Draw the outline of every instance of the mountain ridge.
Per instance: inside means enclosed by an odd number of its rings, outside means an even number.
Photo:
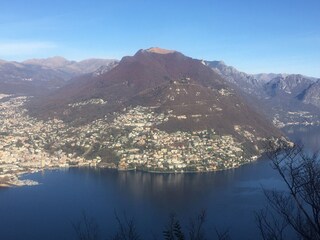
[[[71,79],[77,76],[95,71],[103,66],[105,71],[109,70],[114,67],[118,62],[114,60],[92,59],[85,60],[78,62],[66,60],[65,58],[59,57],[52,57],[54,58],[28,60],[23,62],[5,61],[0,62],[0,88],[3,93],[12,94],[34,95],[47,94],[51,91],[60,87],[67,83]]]
[[[318,83],[315,78],[306,76],[299,74],[263,74],[253,75],[238,71],[238,70],[231,66],[226,65],[224,62],[220,61],[206,62],[212,69],[218,73],[234,86],[253,108],[266,116],[277,126],[282,128],[287,126],[306,125],[310,125],[319,124],[320,112],[320,107]]]

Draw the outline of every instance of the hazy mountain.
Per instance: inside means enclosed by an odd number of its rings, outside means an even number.
[[[262,87],[264,83],[263,82],[258,80],[253,76],[237,70],[237,69],[231,66],[226,65],[223,61],[205,61],[206,65],[210,67],[231,83],[235,85],[240,89],[246,93],[258,95],[260,96],[261,94]]]
[[[283,77],[284,78],[290,74],[278,73],[279,74],[275,73],[261,73],[259,74],[252,74],[252,76],[260,82],[266,83],[270,81],[275,78],[279,77]]]
[[[226,65],[223,61],[205,61],[205,63],[215,71],[231,83],[235,84],[240,89],[245,92],[251,94],[258,95],[262,95],[266,94],[270,96],[274,96],[278,95],[287,94],[294,96],[294,97],[299,94],[306,89],[313,83],[318,79],[306,76],[299,74],[282,74],[269,73],[253,74],[249,74],[242,72],[231,66]]]
[[[300,74],[276,74],[272,73],[268,74],[264,73],[260,74],[249,74],[242,72],[231,66],[226,65],[223,61],[206,61],[205,63],[215,71],[231,83],[235,85],[240,90],[247,94],[260,98],[284,98],[282,97],[291,98],[295,98],[308,88],[312,84],[314,83],[315,79],[311,77],[307,77]]]
[[[298,74],[297,75],[291,74],[292,75],[283,76],[279,76],[274,78],[270,81],[265,84],[264,88],[267,94],[272,97],[288,97],[295,98],[309,87],[314,82],[310,80],[310,79]]]
[[[110,66],[114,65],[118,62],[117,60],[109,59],[87,59],[82,61],[76,62],[78,61],[71,61],[66,59],[62,57],[57,56],[55,57],[43,59],[35,59],[27,60],[22,63],[26,64],[37,65],[50,68],[64,72],[69,73],[73,75],[77,75],[84,74],[96,71],[96,70],[102,66]]]
[[[273,118],[276,116],[284,123],[311,122],[317,121],[320,111],[317,105],[315,100],[311,100],[311,95],[315,95],[310,93],[310,97],[306,97],[306,94],[309,88],[310,90],[314,82],[308,78],[302,75],[296,74],[292,74],[284,77],[283,76],[279,76],[271,80],[264,85],[264,91],[267,96],[262,100],[265,106],[267,107],[265,112],[269,112],[270,117]],[[295,114],[291,113],[295,112]]]
[[[315,106],[320,108],[320,80],[319,80],[315,83],[314,83],[301,94],[301,99],[302,99],[304,103],[311,104]]]
[[[68,61],[68,60],[64,58],[59,56],[56,56],[54,57],[42,59],[32,59],[21,62],[24,64],[37,65],[48,67],[51,68],[55,68],[55,69],[63,67],[66,65],[69,65],[75,63],[74,61]]]
[[[291,125],[302,124],[312,124],[318,121],[320,115],[319,92],[319,81],[317,84],[315,78],[305,76],[298,74],[273,74],[275,73],[265,74],[266,73],[252,75],[239,71],[233,67],[227,65],[221,61],[213,61],[211,62],[206,62],[206,64],[232,84],[255,110],[265,115],[279,126]]]
[[[274,114],[279,114],[279,110],[285,118],[288,112],[310,112],[315,121],[320,112],[320,105],[316,95],[320,93],[316,83],[308,77],[298,74],[292,74],[285,76],[279,76],[271,80],[264,85],[263,89],[267,97],[262,99],[264,103],[268,109],[275,109],[275,111],[270,111],[271,115]]]
[[[260,115],[256,113],[230,85],[227,81],[200,60],[190,58],[178,52],[155,48],[140,50],[132,57],[124,57],[116,67],[106,73],[86,75],[59,89],[47,99],[32,103],[36,108],[31,110],[43,117],[57,117],[70,121],[82,119],[92,120],[96,118],[122,111],[128,107],[137,106],[148,107],[158,112],[170,116],[166,122],[159,125],[160,129],[167,131],[188,131],[214,128],[219,134],[230,134],[243,141],[247,142],[252,150],[255,143],[249,141],[238,131],[246,131],[258,138],[280,135],[278,131]],[[105,104],[82,104],[98,99]],[[72,107],[81,104],[81,108]]]
[[[17,62],[0,61],[0,93],[34,95],[45,94],[54,89],[61,87],[70,79],[85,73],[93,72],[102,67],[103,67],[105,71],[109,70],[117,64],[117,61],[113,60],[95,59],[90,59],[79,62],[69,61],[60,57],[53,57],[55,58],[27,60],[21,63]]]
[[[40,93],[44,93],[50,90],[58,87],[63,85],[67,79],[71,78],[71,75],[66,73],[49,68],[45,68],[41,66],[37,65],[26,65],[21,63],[13,62],[5,62],[0,64],[0,89],[1,93],[17,94],[21,94],[34,95]]]
[[[294,74],[278,73],[280,74],[272,73],[262,73],[258,74],[253,74],[251,75],[259,81],[266,82],[268,82],[275,78],[280,77],[285,78],[290,75],[300,75],[304,78],[308,79],[315,82],[316,80],[317,82],[317,78],[311,77],[310,76],[306,76],[299,74]]]

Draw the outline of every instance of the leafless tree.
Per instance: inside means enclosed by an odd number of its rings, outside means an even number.
[[[257,224],[262,236],[265,240],[287,239],[290,231],[295,233],[298,239],[315,240],[320,240],[320,169],[319,154],[308,155],[301,146],[295,146],[291,148],[282,148],[274,149],[272,153],[268,155],[272,162],[273,168],[278,172],[286,187],[286,191],[272,190],[264,190],[268,204],[267,208],[256,213]]]
[[[99,230],[98,225],[93,218],[89,218],[85,212],[83,212],[81,221],[80,221],[76,224],[72,224],[76,234],[78,240],[98,240]]]
[[[123,214],[123,218],[122,220],[116,212],[115,213],[115,217],[117,221],[119,229],[118,230],[116,234],[112,237],[111,236],[111,240],[139,240],[140,238],[140,237],[137,231],[134,219],[133,218],[129,219],[125,213]]]
[[[83,212],[82,217],[82,219],[76,224],[72,224],[76,234],[76,239],[81,240],[96,240],[100,239],[99,236],[99,229],[98,225],[94,219],[89,217],[88,216],[85,212]],[[136,229],[135,223],[134,219],[128,219],[125,213],[123,214],[123,218],[120,218],[118,214],[115,211],[115,218],[118,224],[118,229],[116,233],[109,238],[111,240],[137,240],[141,239]]]
[[[173,213],[170,215],[169,222],[163,232],[163,235],[164,239],[169,240],[183,240],[187,239],[192,240],[202,240],[211,239],[226,240],[230,240],[229,232],[228,230],[221,232],[216,229],[216,234],[217,235],[213,236],[206,237],[205,225],[206,221],[206,210],[202,210],[195,218],[191,218],[190,223],[187,229],[187,231],[183,231],[180,222]],[[189,238],[187,237],[185,236],[189,236]]]

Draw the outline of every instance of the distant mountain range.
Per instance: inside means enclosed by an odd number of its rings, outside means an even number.
[[[298,74],[276,74],[272,73],[268,74],[257,74],[253,75],[238,71],[238,70],[231,66],[226,65],[223,61],[206,61],[205,63],[229,82],[234,85],[251,104],[262,111],[272,119],[276,114],[284,115],[290,111],[295,112],[307,111],[312,113],[315,119],[320,114],[319,79]],[[286,118],[286,116],[282,116],[282,118]]]
[[[84,74],[94,72],[103,66],[106,69],[110,69],[117,64],[117,60],[95,59],[89,59],[79,62],[67,60],[61,57],[52,57],[54,58],[28,60],[20,63],[16,62],[0,61],[0,88],[2,93],[32,95],[46,94],[51,90],[57,89],[65,84],[66,82],[74,77]]]
[[[310,86],[303,91],[299,96],[302,100],[304,103],[311,104],[320,108],[320,80],[317,81],[317,82],[310,84]]]
[[[222,61],[206,61],[205,63],[215,71],[231,83],[237,86],[240,90],[250,94],[255,95],[260,98],[269,97],[281,97],[285,95],[295,98],[305,92],[311,85],[316,84],[318,79],[311,77],[304,76],[299,74],[276,74],[272,73],[268,74],[249,74],[239,71],[233,67],[227,65]]]
[[[21,62],[13,62],[0,60],[0,88],[2,93],[20,94],[31,95],[47,94],[51,91],[61,87],[74,78],[81,79],[81,75],[92,74],[95,76],[101,75],[107,72],[117,65],[120,61],[112,59],[88,59],[81,61],[71,61],[64,58],[56,56],[51,58],[43,59],[32,59]],[[260,99],[266,99],[277,101],[285,101],[287,104],[292,101],[293,105],[297,103],[302,103],[310,106],[320,107],[320,102],[317,89],[319,88],[319,79],[298,74],[279,74],[271,73],[249,74],[239,71],[235,68],[227,65],[222,61],[202,61],[208,66],[238,89],[251,97],[253,96]]]
[[[41,101],[34,102],[33,112],[40,108],[52,109],[52,111],[46,111],[46,116],[52,116],[52,112],[64,117],[79,116],[85,114],[65,108],[70,104],[91,99],[102,99],[108,102],[107,106],[99,107],[99,111],[94,110],[95,106],[90,106],[91,117],[94,118],[129,105],[147,105],[157,107],[162,111],[173,110],[179,114],[206,115],[206,108],[225,109],[236,104],[246,106],[268,117],[272,120],[275,115],[285,115],[289,112],[307,111],[318,117],[320,110],[320,80],[315,78],[296,74],[277,74],[273,73],[249,74],[239,71],[235,68],[227,65],[222,61],[201,61],[187,57],[178,52],[156,48],[145,50],[140,50],[132,57],[124,57],[121,61],[104,59],[89,59],[78,62],[67,60],[61,57],[55,57],[44,59],[31,59],[20,63],[0,60],[0,85],[1,93],[29,95],[35,96],[44,95]],[[179,122],[178,127],[182,129],[192,125],[192,121],[184,125]],[[196,126],[209,125],[208,121],[200,120]],[[168,124],[167,129],[173,129],[177,128],[174,123]],[[238,109],[230,109],[230,113],[221,114],[236,117],[230,114]],[[223,102],[218,96],[224,96]],[[218,122],[217,117],[211,122]]]
[[[60,72],[68,73],[72,75],[77,75],[89,73],[93,72],[100,68],[102,66],[109,66],[111,67],[117,64],[118,61],[113,59],[88,59],[77,62],[78,61],[71,61],[66,59],[62,57],[55,57],[44,59],[32,59],[24,61],[23,64],[28,65],[36,65],[53,69],[58,70],[62,71]]]
[[[238,71],[237,69],[231,66],[226,65],[223,61],[205,61],[205,64],[211,68],[220,75],[228,81],[246,93],[260,95],[260,92],[264,83],[264,81],[260,80],[260,81],[252,75],[250,75],[246,73]]]

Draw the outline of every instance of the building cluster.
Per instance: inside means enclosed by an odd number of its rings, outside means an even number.
[[[171,133],[159,130],[157,126],[172,117],[181,118],[172,114],[155,113],[154,109],[140,106],[126,109],[120,113],[116,113],[110,118],[98,119],[85,125],[77,126],[68,125],[60,120],[54,119],[43,121],[29,116],[24,108],[24,104],[28,99],[24,97],[9,97],[5,95],[0,95],[0,185],[13,185],[36,184],[27,180],[23,181],[18,177],[25,173],[40,171],[45,169],[64,168],[75,166],[101,166],[115,168],[122,170],[138,169],[147,171],[164,172],[211,171],[237,167],[252,160],[246,154],[241,144],[236,139],[229,135],[220,136],[212,129],[200,131],[186,132],[177,131]],[[89,104],[103,104],[100,100],[95,100]]]
[[[9,96],[4,95],[0,95],[0,185],[31,185],[36,183],[29,180],[20,180],[19,176],[23,174],[35,172],[46,169],[68,167],[73,163],[81,166],[94,165],[95,161],[89,161],[79,156],[67,155],[64,151],[58,150],[60,145],[64,142],[62,139],[67,130],[66,126],[61,121],[55,120],[51,120],[46,122],[35,119],[28,116],[23,106],[27,97],[22,97],[10,98],[8,101],[2,100]],[[51,151],[56,147],[57,151]]]
[[[85,106],[91,104],[97,104],[102,105],[107,104],[107,101],[105,101],[102,99],[91,99],[86,101],[74,103],[68,104],[69,107],[78,107]]]
[[[248,161],[244,156],[244,152],[241,145],[231,135],[220,136],[215,133],[213,129],[189,132],[183,132],[179,131],[171,133],[159,130],[156,126],[169,118],[163,114],[156,114],[149,108],[141,106],[128,110],[127,114],[120,115],[113,123],[112,127],[122,129],[125,125],[128,131],[122,131],[110,146],[119,157],[119,169],[140,169],[148,171],[167,172],[200,171],[212,171],[216,170],[236,167]],[[176,116],[179,120],[182,116]]]
[[[281,128],[283,128],[293,126],[319,126],[320,124],[319,116],[318,116],[307,111],[292,111],[286,112],[288,111],[284,111],[274,115],[273,122],[273,123],[276,127]]]

